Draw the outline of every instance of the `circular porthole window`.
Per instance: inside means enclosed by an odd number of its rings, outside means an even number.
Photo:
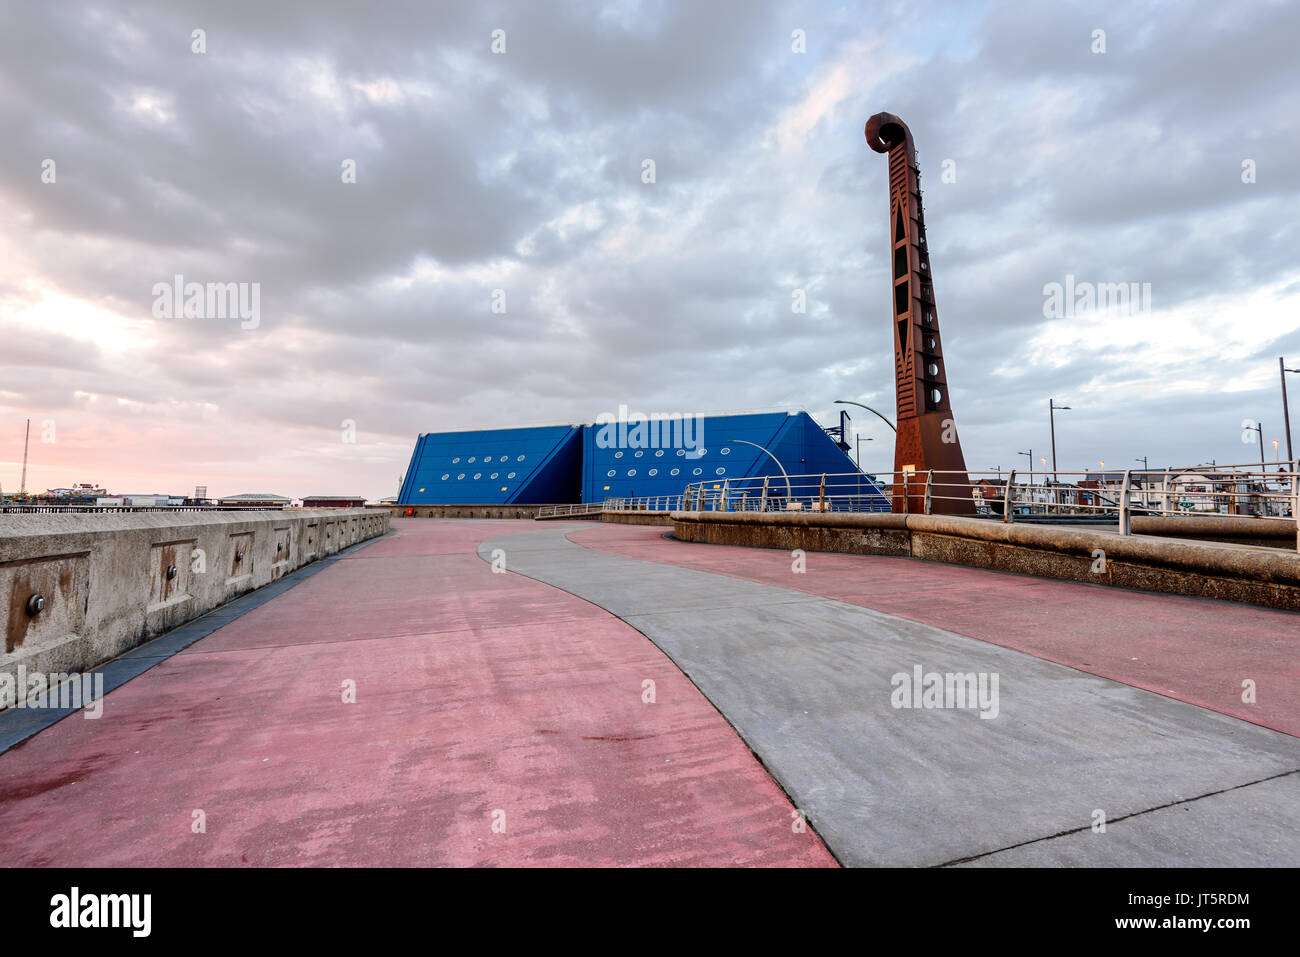
[[[616,475],[616,471],[617,470],[611,469],[607,471],[607,477],[613,477]]]
[[[445,473],[441,476],[441,480],[447,480],[449,477],[449,473]]]
[[[512,471],[508,473],[507,478],[512,480],[515,476],[516,478],[516,473]]]
[[[521,454],[521,455],[517,456],[517,457],[516,461],[520,462],[524,461],[525,457],[525,456]]]
[[[470,457],[466,460],[470,465],[476,461],[476,457]]]
[[[452,459],[452,464],[457,464],[461,461],[459,456]]]
[[[490,478],[494,480],[498,478],[499,473],[495,472],[491,473]]]
[[[680,470],[677,468],[673,468],[670,472],[670,476],[675,476],[679,474]]]
[[[725,475],[725,467],[718,467],[715,474],[720,475]]]
[[[662,457],[664,453],[662,449],[655,451],[655,458]]]
[[[627,472],[627,476],[631,477],[636,475],[636,469],[629,469]]]
[[[729,455],[730,451],[729,447],[723,447],[720,451],[722,455]]]
[[[477,480],[481,478],[481,473],[475,473],[473,477],[476,481]]]
[[[621,451],[616,451],[614,454],[614,458],[618,459],[622,458],[624,453]]]
[[[676,453],[679,457],[685,455],[685,450],[683,449],[678,449]]]
[[[457,475],[457,480],[462,480],[466,477],[464,473],[461,473]]]
[[[644,452],[639,450],[635,452],[634,457],[639,458],[643,456]]]
[[[502,455],[499,460],[500,462],[504,462],[508,460],[508,456],[504,455]]]
[[[698,468],[693,469],[693,470],[692,474],[697,476],[701,474],[702,474],[702,469],[697,467]]]
[[[648,471],[648,476],[656,476],[658,473],[658,469],[653,468]]]

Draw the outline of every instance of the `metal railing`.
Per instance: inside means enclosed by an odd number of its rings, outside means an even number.
[[[289,510],[288,505],[228,506],[202,505],[163,505],[139,506],[117,505],[59,505],[32,503],[28,504],[13,504],[5,503],[0,505],[0,513],[109,513],[132,512],[184,512]]]
[[[681,498],[683,510],[704,511],[751,511],[762,512],[785,511],[850,512],[863,513],[891,511],[892,507],[888,491],[879,479],[862,473],[770,476],[688,484]]]
[[[551,517],[598,514],[603,511],[604,507],[601,503],[577,503],[579,504],[555,505],[547,505],[538,507],[534,517],[540,518]]]
[[[1300,498],[1294,478],[1297,462],[1272,463],[1273,472],[1254,464],[1098,472],[994,471],[906,471],[884,478],[854,473],[799,475],[693,483],[687,486],[676,508],[695,511],[880,512],[896,511],[925,514],[953,512],[939,503],[961,501],[963,512],[969,504],[975,515],[1005,522],[1051,522],[1063,524],[1113,524],[1124,535],[1130,534],[1133,515],[1174,516],[1236,515],[1286,519],[1296,523],[1297,547],[1300,551]]]
[[[681,510],[683,501],[683,495],[671,495],[649,496],[630,498],[606,498],[603,507],[606,511],[624,512],[631,511],[668,511]]]

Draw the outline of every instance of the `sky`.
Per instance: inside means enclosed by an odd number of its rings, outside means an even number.
[[[394,495],[420,432],[580,422],[626,407],[649,414],[804,408],[831,426],[842,398],[894,413],[886,160],[862,136],[868,116],[886,110],[906,120],[915,136],[952,406],[970,469],[1010,468],[1050,454],[1048,399],[1070,406],[1055,422],[1060,470],[1259,461],[1255,421],[1286,458],[1277,357],[1300,365],[1300,4],[1281,2],[950,3],[678,2],[250,2],[10,3],[0,7],[0,488],[19,487],[25,419],[31,418],[29,491],[90,481],[120,493],[172,492]],[[1048,310],[1046,288],[1074,284],[1150,284],[1140,308]],[[865,411],[855,421],[868,471],[892,468],[892,432]],[[244,311],[225,314],[208,289],[243,292]],[[186,309],[187,283],[205,293]]]

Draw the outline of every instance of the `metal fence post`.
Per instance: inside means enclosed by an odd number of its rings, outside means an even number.
[[[1013,512],[1013,504],[1012,493],[1014,485],[1014,480],[1016,472],[1013,468],[1008,474],[1008,478],[1004,487],[1003,512],[1003,520],[1004,524],[1014,523]]]
[[[725,511],[729,511],[729,480],[724,480],[720,496],[721,506],[720,510]]]
[[[824,472],[821,477],[819,491],[818,512],[825,512],[825,490],[826,476]]]
[[[763,480],[760,502],[760,512],[765,512],[767,507],[768,482],[769,480],[766,475]]]
[[[1291,484],[1292,499],[1291,506],[1293,520],[1296,524],[1296,538],[1297,552],[1300,552],[1300,481],[1297,481],[1296,468],[1299,463],[1292,461],[1290,472],[1288,477]]]
[[[1126,536],[1131,534],[1131,519],[1129,503],[1131,476],[1131,470],[1125,469],[1120,495],[1119,510],[1119,528],[1120,534]]]
[[[932,485],[934,469],[927,470],[927,477],[924,496],[924,514],[928,515],[932,514]]]

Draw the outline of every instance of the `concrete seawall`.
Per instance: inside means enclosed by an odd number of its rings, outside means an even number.
[[[641,510],[639,511],[605,511],[599,517],[602,522],[612,524],[673,526],[673,521],[670,513],[666,511],[657,511]]]
[[[402,505],[384,506],[393,518],[456,518],[479,519],[530,519],[535,517],[540,505],[519,505],[465,504],[463,505],[420,505],[406,506]]]
[[[279,511],[81,514],[29,514],[0,516],[0,594],[5,600],[5,645],[0,651],[0,674],[14,675],[20,665],[30,673],[85,672],[141,643],[320,558],[389,530],[388,511],[369,509]]]
[[[1300,610],[1300,555],[1269,548],[1145,536],[1121,536],[1110,530],[1010,524],[952,516],[678,512],[672,514],[675,537],[687,541],[772,548],[899,556],[1103,585],[1240,602],[1288,610]]]

